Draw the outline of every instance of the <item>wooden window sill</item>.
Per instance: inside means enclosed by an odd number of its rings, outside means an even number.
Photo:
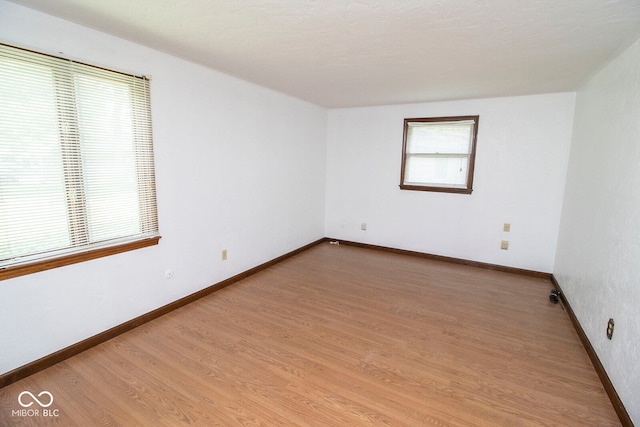
[[[151,246],[157,245],[161,236],[135,241],[108,247],[91,250],[79,253],[72,254],[16,266],[10,266],[0,270],[0,280],[4,280],[34,273],[90,260]]]

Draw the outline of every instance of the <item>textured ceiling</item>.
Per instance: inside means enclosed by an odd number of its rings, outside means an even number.
[[[258,0],[10,0],[16,3],[130,40],[326,107],[347,107],[569,91],[575,90],[595,72],[640,36],[640,0]]]

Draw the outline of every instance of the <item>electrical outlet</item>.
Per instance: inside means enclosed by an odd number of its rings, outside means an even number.
[[[221,255],[221,259],[224,260],[222,261],[227,260],[227,250],[225,249],[223,251],[222,249]]]
[[[508,250],[509,242],[510,241],[502,240],[501,243],[501,247],[499,247],[503,250]]]
[[[614,321],[611,317],[608,321],[606,332],[607,337],[610,341],[612,338],[612,337],[614,329]]]
[[[510,223],[504,223],[503,230],[505,232],[510,232]]]
[[[361,229],[362,231],[366,231],[367,229],[367,224],[365,223],[361,223]]]

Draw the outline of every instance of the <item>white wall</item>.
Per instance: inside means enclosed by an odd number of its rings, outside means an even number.
[[[545,95],[333,110],[329,111],[327,170],[327,201],[326,230],[329,237],[546,272],[552,272],[571,136],[575,95],[571,93]],[[453,116],[480,115],[473,192],[469,195],[399,190],[404,118]],[[502,239],[510,241],[509,251],[500,250]],[[503,223],[511,223],[511,233],[503,233]],[[367,222],[367,231],[360,231],[360,225]]]
[[[50,53],[63,52],[66,57],[110,68],[152,76],[151,91],[160,230],[162,238],[157,246],[0,282],[0,373],[6,372],[318,239],[324,236],[325,173],[327,114],[326,110],[144,47],[0,0],[0,41]],[[164,270],[171,268],[175,274],[171,280],[164,279]],[[221,262],[221,249],[228,249],[229,260]]]
[[[554,273],[583,328],[636,425],[640,422],[640,284],[640,39],[587,83],[577,94],[574,129],[560,233]],[[614,338],[610,342],[605,335],[608,318],[615,318]]]

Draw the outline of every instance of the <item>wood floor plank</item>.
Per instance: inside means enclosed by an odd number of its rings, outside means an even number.
[[[27,378],[0,389],[0,426],[263,426],[286,425],[313,426],[423,426],[616,426],[621,425],[565,311],[547,300],[551,282],[543,279],[349,246],[322,244]],[[19,416],[17,397],[23,390],[51,392],[58,416]]]

